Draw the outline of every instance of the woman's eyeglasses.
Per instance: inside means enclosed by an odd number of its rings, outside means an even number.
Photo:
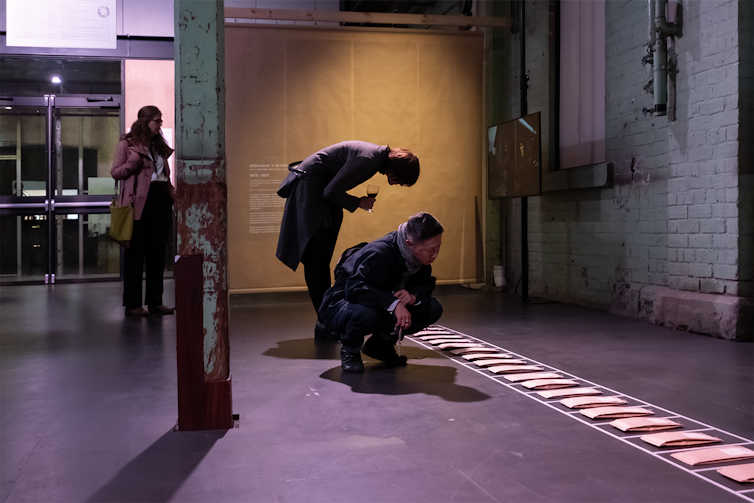
[[[158,124],[158,125],[162,125],[163,124],[163,120],[161,119],[153,119],[149,122],[154,122]]]

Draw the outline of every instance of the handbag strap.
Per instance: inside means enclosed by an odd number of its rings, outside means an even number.
[[[131,204],[135,204],[135,199],[138,182],[138,173],[131,176],[134,176],[134,187],[131,200]],[[113,199],[116,200],[120,192],[119,189],[119,184],[120,180],[116,179],[114,181],[114,192]]]

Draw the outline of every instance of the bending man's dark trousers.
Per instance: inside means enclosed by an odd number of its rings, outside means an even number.
[[[318,229],[310,239],[301,260],[304,265],[305,279],[311,300],[316,311],[318,311],[326,292],[331,286],[331,276],[330,265],[339,233],[339,226],[329,227],[323,227]]]
[[[353,351],[358,351],[363,344],[365,336],[371,334],[378,334],[386,340],[394,343],[395,340],[390,341],[390,335],[395,329],[395,320],[394,315],[384,309],[375,309],[342,300],[319,315],[330,331],[341,333],[341,341],[343,346]],[[425,302],[417,306],[407,306],[411,316],[412,325],[402,333],[407,334],[414,333],[438,321],[442,314],[443,309],[438,299],[432,298],[430,302]]]

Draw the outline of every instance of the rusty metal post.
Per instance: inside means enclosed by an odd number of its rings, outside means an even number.
[[[224,2],[220,0],[175,0],[176,142],[176,199],[178,255],[202,255],[202,303],[201,332],[205,390],[209,393],[220,393],[228,396],[206,396],[207,403],[227,403],[230,409],[230,382],[228,328],[227,204],[225,152],[224,19]],[[227,428],[232,427],[232,414],[207,423],[195,419],[181,418],[179,410],[179,429],[184,429],[181,423],[201,425],[192,429]],[[190,318],[191,314],[179,309],[176,316]],[[178,333],[178,337],[190,337],[196,330],[189,330],[184,334]],[[199,323],[196,317],[190,322]]]

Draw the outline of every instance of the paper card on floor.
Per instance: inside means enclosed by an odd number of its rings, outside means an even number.
[[[464,337],[463,336],[451,334],[441,334],[437,335],[423,335],[416,338],[426,341],[428,341],[438,339],[461,339]]]
[[[535,373],[513,374],[504,376],[505,379],[512,382],[519,382],[532,380],[539,379],[556,379],[563,378],[563,376],[559,374],[552,372],[533,372]]]
[[[446,330],[441,330],[439,329],[435,330],[425,329],[426,330],[419,331],[411,335],[414,337],[419,337],[427,335],[454,335],[454,332]]]
[[[700,432],[670,432],[666,433],[658,433],[641,436],[641,440],[657,447],[693,446],[718,443],[722,442],[722,439]]]
[[[510,354],[500,353],[480,353],[474,352],[476,353],[470,353],[462,355],[462,359],[463,358],[470,361],[481,359],[501,359],[499,358],[510,359],[514,357]]]
[[[558,389],[538,392],[539,395],[546,399],[554,399],[578,396],[601,395],[602,391],[592,388],[572,388],[568,389]]]
[[[459,349],[466,348],[480,348],[483,346],[479,343],[467,342],[451,342],[447,343],[439,344],[438,348],[445,350]]]
[[[693,466],[723,462],[737,461],[741,460],[754,458],[754,451],[741,446],[728,446],[724,447],[711,448],[680,452],[671,454],[672,457],[689,465]]]
[[[480,353],[484,352],[489,353],[497,353],[500,349],[492,348],[488,348],[480,346],[465,347],[456,349],[451,351],[452,354],[457,355],[461,355],[473,353]]]
[[[492,367],[488,368],[488,370],[496,374],[516,373],[540,371],[545,370],[541,367],[532,365],[500,365]]]
[[[538,390],[565,388],[578,386],[578,382],[568,379],[538,379],[521,382],[521,385],[529,389]]]
[[[580,413],[592,419],[603,419],[614,418],[631,417],[652,415],[655,413],[650,410],[639,407],[617,407],[610,406],[606,407],[598,407],[580,410]]]
[[[616,406],[626,404],[627,401],[617,396],[611,396],[607,397],[599,396],[589,396],[585,397],[575,397],[562,399],[560,403],[572,409],[579,409],[606,406]]]
[[[487,367],[491,366],[504,364],[513,365],[524,365],[527,363],[525,360],[515,359],[483,359],[481,360],[477,360],[473,362],[476,365],[482,367]]]
[[[475,341],[468,339],[460,338],[462,339],[452,339],[444,338],[442,339],[433,339],[426,341],[430,344],[435,345],[439,345],[447,343],[474,343]]]
[[[625,432],[631,432],[654,431],[679,428],[683,426],[681,423],[668,418],[633,417],[635,418],[627,418],[617,419],[611,422],[610,425]]]
[[[745,464],[723,467],[715,471],[740,483],[754,483],[754,463],[749,463]]]

